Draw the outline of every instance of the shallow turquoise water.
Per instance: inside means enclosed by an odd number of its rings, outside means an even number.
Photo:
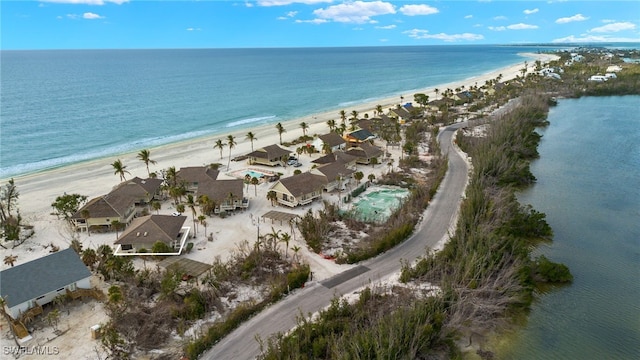
[[[385,221],[391,214],[394,210],[401,206],[402,202],[409,194],[409,190],[398,188],[381,188],[368,193],[362,194],[353,200],[351,209],[357,218],[366,221],[373,221],[378,222]]]

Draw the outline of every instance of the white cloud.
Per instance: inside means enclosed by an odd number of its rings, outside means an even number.
[[[507,20],[507,17],[505,16],[497,16],[492,19],[494,20]]]
[[[581,14],[576,14],[576,15],[569,17],[558,18],[555,22],[558,24],[562,24],[579,21],[584,21],[590,18],[584,16]]]
[[[201,31],[201,28],[196,28],[190,27],[185,30],[187,31]]]
[[[436,8],[428,5],[418,4],[420,5],[404,5],[398,10],[405,15],[408,16],[429,15],[438,13],[440,11]]]
[[[256,2],[260,6],[266,7],[275,6],[282,6],[289,5],[294,3],[309,4],[307,5],[322,3],[330,3],[334,0],[261,0]],[[253,4],[250,2],[246,2],[246,7],[253,7]]]
[[[410,37],[416,39],[433,39],[442,40],[446,42],[467,41],[473,41],[485,39],[482,35],[469,33],[455,34],[447,34],[443,33],[435,34],[429,34],[427,30],[413,29],[408,31],[404,31],[403,34],[406,34]]]
[[[539,27],[536,25],[527,24],[521,23],[516,24],[508,25],[507,28],[511,30],[521,30],[536,29]]]
[[[104,18],[104,17],[94,13],[89,12],[85,12],[82,17],[85,19],[93,20],[96,19],[100,19]]]
[[[374,28],[379,29],[388,30],[393,29],[397,27],[396,25],[389,25],[385,26],[377,26]]]
[[[112,3],[120,5],[121,4],[129,2],[129,0],[38,0],[41,2],[55,3],[66,4],[72,4],[95,5],[104,5],[107,3]]]
[[[316,9],[313,13],[321,19],[337,22],[350,23],[363,23],[372,22],[371,17],[376,16],[396,13],[394,6],[389,3],[381,1],[366,2],[362,1],[356,1],[352,2],[335,5],[322,9]]]
[[[298,12],[296,11],[291,11],[286,14],[289,17],[294,17],[296,16]]]
[[[584,43],[607,42],[640,42],[640,38],[632,38],[614,37],[604,36],[586,35],[582,35],[578,37],[573,35],[569,36],[552,40],[553,43]]]
[[[636,25],[630,22],[618,22],[616,23],[610,23],[606,25],[589,30],[589,32],[604,33],[608,33],[621,31],[628,30],[634,30],[636,27]]]
[[[529,15],[537,13],[540,10],[537,8],[533,8],[535,9],[525,9],[523,12],[524,14]]]
[[[473,18],[473,15],[468,15],[464,16],[465,19],[469,19]]]
[[[517,23],[519,24],[513,24],[506,26],[489,26],[488,29],[494,31],[518,30],[538,29],[538,25],[533,25],[521,23]]]
[[[313,19],[311,20],[295,20],[296,23],[306,23],[317,24],[321,24],[329,22],[328,20],[324,19]]]

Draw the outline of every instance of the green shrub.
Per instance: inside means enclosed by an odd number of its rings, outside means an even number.
[[[551,283],[567,283],[572,281],[573,277],[569,269],[566,265],[559,263],[555,263],[551,261],[543,255],[542,255],[535,260],[532,270],[534,272],[533,276],[537,281]]]

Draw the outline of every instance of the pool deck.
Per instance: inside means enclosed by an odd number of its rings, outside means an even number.
[[[244,168],[227,173],[227,175],[240,179],[244,179],[246,173],[249,171],[257,173],[263,174],[261,177],[275,176],[276,174],[275,172],[253,167],[247,167],[249,168]]]

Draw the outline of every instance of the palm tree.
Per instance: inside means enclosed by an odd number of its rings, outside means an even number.
[[[434,89],[434,90],[436,98],[437,99],[439,93],[439,89],[437,88]]]
[[[119,175],[121,181],[125,181],[126,179],[124,175],[125,173],[127,174],[131,174],[126,170],[127,166],[122,164],[122,160],[118,159],[111,164],[114,170],[114,175]]]
[[[383,114],[383,110],[382,105],[377,105],[375,109],[376,113],[379,115]]]
[[[346,122],[346,112],[345,110],[341,110],[339,113],[342,123],[343,124],[347,123]]]
[[[301,249],[301,247],[295,245],[291,247],[291,249],[293,252],[292,260],[293,262],[297,262],[298,258],[298,253]]]
[[[267,199],[271,201],[272,206],[274,206],[274,205],[277,200],[277,194],[276,192],[272,190],[267,193]]]
[[[228,135],[227,138],[227,144],[229,148],[229,153],[228,164],[227,168],[229,168],[230,165],[231,151],[235,146],[237,144],[235,141],[235,137],[232,135]]]
[[[281,122],[277,123],[275,127],[276,127],[277,130],[279,135],[280,143],[282,146],[282,134],[286,131],[281,123],[279,123]]]
[[[376,176],[372,173],[368,175],[368,179],[370,182],[374,182],[372,181],[375,180]]]
[[[332,153],[332,149],[331,145],[325,142],[323,142],[322,146],[322,150],[324,154],[328,154]]]
[[[223,150],[226,145],[227,144],[222,141],[224,140],[219,139],[215,141],[214,147],[215,148],[219,149],[220,153],[220,159],[222,159],[223,155]]]
[[[149,168],[149,164],[155,164],[158,162],[157,161],[150,159],[150,150],[146,149],[142,149],[137,155],[137,158],[141,160],[144,164],[145,163],[149,178],[151,175]]]
[[[151,205],[153,209],[154,210],[155,210],[158,215],[161,208],[161,203],[158,201],[153,201]]]
[[[285,243],[285,258],[288,258],[288,252],[289,244],[291,240],[291,236],[289,233],[283,232],[280,236],[279,241]]]
[[[12,267],[13,267],[18,257],[17,255],[9,255],[4,257],[4,263],[5,265],[9,265]]]
[[[351,115],[350,122],[353,123],[358,121],[358,117],[359,113],[355,110],[354,110],[350,113]]]
[[[302,122],[301,124],[300,122],[300,126],[303,132],[303,137],[306,137],[306,132],[309,127],[309,126],[306,122]]]
[[[272,232],[265,235],[265,239],[270,246],[273,251],[277,251],[277,244],[280,240],[281,232],[280,230],[276,230],[272,225]]]
[[[171,187],[173,187],[177,186],[178,179],[177,172],[175,166],[170,166],[166,171],[164,176],[165,178],[166,183]]]
[[[251,150],[253,153],[254,148],[253,147],[253,142],[258,139],[257,138],[251,131],[246,134],[246,139],[248,139],[251,143]]]
[[[259,183],[259,181],[257,177],[252,177],[250,181],[253,186],[254,184],[254,188],[255,196],[257,196],[257,186]]]
[[[331,119],[326,122],[326,123],[328,126],[330,130],[330,131],[334,131],[334,130],[336,127],[336,121],[333,119]]]
[[[94,269],[94,265],[98,260],[98,256],[95,250],[91,248],[86,248],[82,253],[81,260],[82,258],[83,263],[87,266],[92,270]]]
[[[187,201],[186,204],[190,209],[192,212],[192,216],[194,227],[194,236],[197,235],[196,215],[197,215],[196,208],[195,209],[196,203],[193,196],[194,195],[189,194],[187,197]]]
[[[122,224],[119,220],[113,220],[111,223],[112,228],[115,230],[116,234],[116,239],[118,239],[118,232]]]
[[[206,236],[206,225],[207,227],[206,216],[202,214],[197,217],[198,222],[204,227],[205,238]]]
[[[363,179],[364,175],[362,171],[358,171],[354,173],[354,179],[355,179],[357,184],[359,185],[361,180]]]

